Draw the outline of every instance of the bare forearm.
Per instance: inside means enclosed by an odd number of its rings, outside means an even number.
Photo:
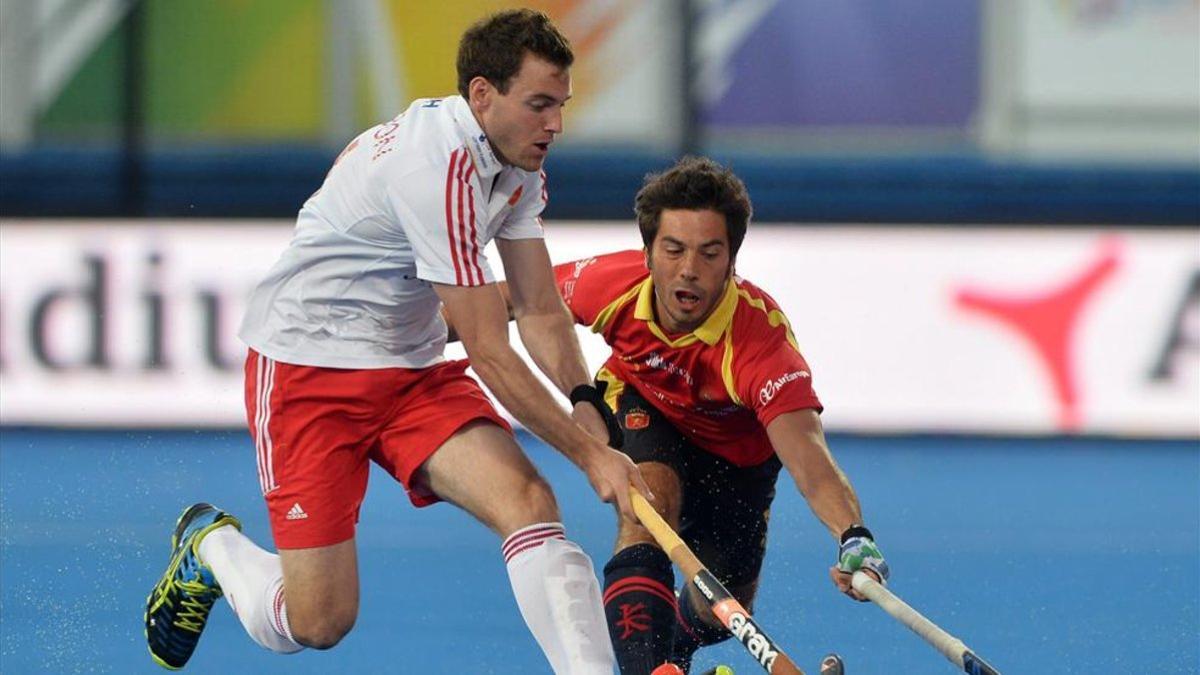
[[[766,429],[779,457],[816,516],[837,539],[852,524],[863,523],[859,502],[848,480],[835,461],[827,446],[819,418],[815,410],[800,410],[779,415]]]
[[[563,307],[563,312],[529,315],[518,318],[517,325],[522,342],[538,367],[563,394],[568,394],[576,386],[590,381],[590,376],[576,335],[571,317]]]
[[[558,297],[544,244],[539,240],[520,240],[512,242],[497,240],[507,271],[521,280],[521,302],[514,301],[507,310],[503,295],[504,291],[491,284],[477,287],[463,287],[441,284],[434,286],[477,374],[506,408],[531,431],[551,444],[585,472],[592,487],[601,500],[616,503],[625,517],[635,518],[628,494],[629,485],[634,484],[647,496],[649,492],[632,460],[607,446],[568,415],[509,344],[506,322],[514,308],[520,308],[522,314],[552,313],[563,304]],[[559,364],[558,369],[565,374],[555,383],[564,387],[572,368]],[[575,371],[581,382],[586,376],[581,357]],[[543,313],[536,308],[550,308]]]
[[[806,466],[801,471],[793,472],[793,479],[797,487],[805,497],[813,513],[827,528],[836,539],[851,525],[863,522],[860,506],[856,494],[847,479],[831,458],[827,461],[819,461],[805,462]]]
[[[585,448],[589,447],[588,437],[585,431],[572,420],[552,395],[533,374],[523,360],[506,344],[483,354],[469,354],[474,370],[506,409],[532,432],[556,448],[578,466],[583,466]]]

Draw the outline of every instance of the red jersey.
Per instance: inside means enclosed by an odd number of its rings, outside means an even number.
[[[671,337],[655,321],[652,281],[641,251],[624,251],[555,266],[558,288],[576,321],[602,335],[613,351],[597,377],[610,383],[606,396],[612,405],[625,385],[634,387],[694,444],[739,466],[752,466],[767,460],[774,451],[764,428],[779,414],[802,409],[823,409],[812,387],[809,367],[800,353],[786,317],[769,295],[749,282],[734,276],[711,315],[693,332]]]

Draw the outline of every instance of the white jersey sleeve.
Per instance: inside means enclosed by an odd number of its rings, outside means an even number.
[[[544,230],[540,216],[548,201],[547,181],[545,171],[529,173],[521,185],[521,192],[515,205],[497,234],[497,238],[512,239],[544,238]]]

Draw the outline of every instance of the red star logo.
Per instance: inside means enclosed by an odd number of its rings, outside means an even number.
[[[1010,295],[971,288],[961,288],[955,295],[956,305],[964,311],[981,314],[999,322],[1029,343],[1034,349],[1038,359],[1048,373],[1058,405],[1058,422],[1061,430],[1076,431],[1081,424],[1080,401],[1074,363],[1076,329],[1084,307],[1120,266],[1121,246],[1117,239],[1102,241],[1093,260],[1068,280],[1045,292],[1032,295]]]

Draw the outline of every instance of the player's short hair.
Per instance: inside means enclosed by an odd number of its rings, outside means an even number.
[[[661,214],[664,209],[711,210],[722,214],[725,219],[731,255],[736,256],[744,238],[752,213],[752,205],[745,185],[731,170],[708,158],[686,156],[665,172],[647,175],[643,185],[635,199],[635,212],[644,244],[649,250],[658,232]]]
[[[468,28],[460,40],[456,62],[459,94],[469,99],[469,84],[475,77],[483,76],[502,94],[507,94],[511,79],[520,70],[526,51],[560,68],[569,68],[575,59],[569,43],[545,13],[529,9],[516,9],[503,11],[483,18]]]

